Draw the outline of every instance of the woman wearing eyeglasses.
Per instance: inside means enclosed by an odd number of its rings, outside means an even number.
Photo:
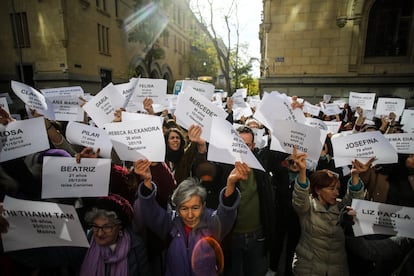
[[[108,196],[99,198],[90,210],[85,215],[85,221],[89,225],[90,231],[88,237],[91,237],[90,246],[85,257],[80,271],[80,275],[88,276],[93,275],[101,276],[112,275],[116,276],[139,275],[149,275],[149,269],[145,246],[142,240],[131,231],[130,227],[133,216],[133,209],[129,202],[121,196],[114,194]]]
[[[364,195],[363,184],[359,177],[359,173],[368,170],[374,160],[374,158],[364,164],[356,160],[353,161],[351,173],[351,177],[348,183],[348,191],[340,203],[337,200],[339,196],[340,182],[336,173],[325,169],[313,172],[308,179],[306,172],[306,154],[297,152],[295,147],[291,158],[299,168],[299,174],[295,181],[292,201],[293,207],[298,215],[301,228],[301,236],[295,251],[295,255],[292,267],[294,275],[321,275],[336,276],[349,275],[344,234],[342,228],[337,224],[340,211],[343,206],[350,205],[352,198],[356,198],[363,199]]]
[[[138,197],[134,205],[135,210],[141,212],[143,223],[156,233],[162,239],[170,239],[166,257],[165,275],[206,275],[210,276],[219,274],[223,267],[223,258],[219,243],[231,229],[236,218],[237,207],[240,200],[239,192],[235,188],[236,182],[247,179],[249,168],[245,163],[236,162],[235,167],[227,179],[227,184],[220,194],[219,205],[216,211],[206,208],[206,191],[195,178],[189,178],[181,182],[177,187],[172,196],[172,202],[175,207],[175,211],[168,211],[160,207],[155,200],[157,189],[156,185],[152,182],[152,177],[149,168],[151,162],[147,160],[140,160],[134,163],[135,173],[140,175],[143,181],[138,190]]]

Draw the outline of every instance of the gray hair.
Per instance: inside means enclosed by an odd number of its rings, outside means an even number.
[[[189,177],[181,182],[175,190],[171,198],[173,206],[177,208],[178,207],[180,206],[185,202],[191,199],[192,196],[199,196],[201,199],[202,203],[205,203],[207,195],[205,188],[200,185],[199,181],[195,178]]]
[[[117,212],[105,210],[106,209],[100,209],[95,207],[93,208],[85,214],[85,222],[89,225],[93,224],[94,220],[101,217],[106,218],[108,219],[109,223],[114,224],[118,224],[122,223],[120,219],[118,217],[116,213]]]

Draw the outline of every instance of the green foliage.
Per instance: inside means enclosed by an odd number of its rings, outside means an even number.
[[[250,75],[249,75],[242,77],[242,78],[240,82],[243,84],[243,87],[248,89],[247,92],[248,96],[258,95],[259,93],[259,84],[258,79],[254,78]]]
[[[191,51],[186,53],[184,57],[185,62],[189,65],[190,71],[190,78],[195,79],[200,76],[211,76],[214,80],[217,75],[219,66],[217,60],[216,51],[209,37],[204,34],[196,33],[189,33],[192,42]]]

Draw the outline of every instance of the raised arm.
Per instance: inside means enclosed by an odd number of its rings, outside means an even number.
[[[197,145],[197,150],[199,153],[203,153],[207,152],[206,140],[205,142],[205,140],[201,138],[202,129],[201,126],[195,125],[191,125],[188,130],[188,134],[189,140]]]
[[[232,195],[235,190],[236,183],[242,180],[247,180],[250,170],[250,169],[246,163],[242,163],[237,161],[235,163],[235,167],[230,173],[227,179],[226,189],[224,193],[225,197],[230,197],[228,196]]]

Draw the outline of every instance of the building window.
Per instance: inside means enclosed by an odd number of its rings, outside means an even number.
[[[20,12],[22,13],[18,13],[10,14],[10,16],[12,27],[14,38],[14,47],[17,48],[30,48],[30,40],[28,26],[27,20],[27,16],[25,12]]]
[[[104,69],[100,69],[101,85],[102,88],[106,86],[110,83],[112,82],[112,71],[110,70]]]
[[[163,44],[165,47],[169,47],[169,35],[168,31],[164,31],[163,34]]]
[[[410,36],[413,35],[412,30],[414,26],[412,21],[413,17],[413,1],[401,0],[390,1],[384,0],[379,0],[375,2],[370,11],[368,24],[365,53],[365,57],[389,57],[406,56],[410,53],[408,51],[410,48]]]
[[[106,11],[106,0],[96,0],[96,7],[101,10]]]
[[[102,25],[98,23],[97,25],[98,41],[98,45],[99,51],[100,53],[109,55],[109,28]]]

